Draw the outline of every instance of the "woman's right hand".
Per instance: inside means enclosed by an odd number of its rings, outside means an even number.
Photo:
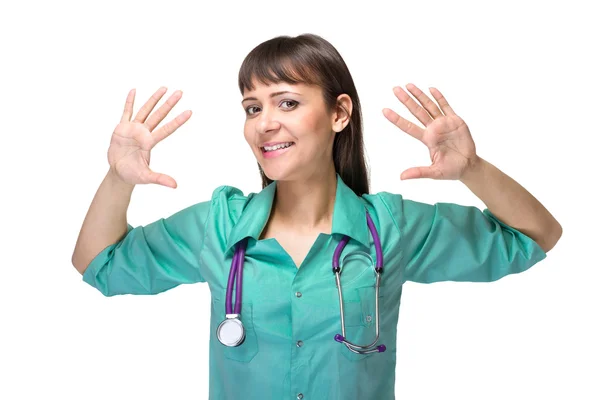
[[[191,117],[191,110],[186,110],[168,123],[157,129],[158,124],[163,120],[180,99],[182,95],[182,91],[177,91],[155,112],[149,115],[158,102],[167,91],[167,87],[161,87],[144,105],[138,112],[135,118],[131,120],[135,95],[135,88],[129,92],[121,120],[113,132],[108,153],[108,159],[111,173],[124,182],[132,185],[153,183],[173,188],[177,187],[176,181],[170,176],[152,171],[149,166],[150,160],[150,151],[155,145],[175,131]]]

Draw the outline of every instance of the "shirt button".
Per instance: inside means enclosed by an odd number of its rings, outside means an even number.
[[[304,398],[302,397],[304,397],[302,393],[300,393],[297,395],[297,399],[300,400]]]
[[[298,298],[302,296],[302,293],[298,291],[298,292],[295,293],[296,297],[298,297]],[[299,396],[301,395],[300,393]]]
[[[302,347],[303,345],[303,341],[297,341],[297,347]]]
[[[366,321],[369,322],[373,321],[372,320],[372,319],[371,315],[367,315],[366,317]]]

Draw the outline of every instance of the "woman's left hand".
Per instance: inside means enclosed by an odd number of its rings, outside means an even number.
[[[408,84],[407,88],[419,101],[423,107],[419,105],[400,87],[394,87],[394,94],[426,128],[424,129],[401,117],[392,110],[384,108],[383,113],[386,118],[403,131],[425,144],[429,149],[432,165],[427,167],[415,167],[405,170],[401,175],[401,179],[426,178],[445,180],[460,180],[468,170],[476,165],[479,158],[476,153],[476,147],[466,123],[458,116],[454,112],[442,94],[436,88],[430,88],[430,92],[440,105],[441,109],[424,93],[413,84]]]

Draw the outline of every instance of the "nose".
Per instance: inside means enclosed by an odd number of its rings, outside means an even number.
[[[256,129],[257,133],[262,134],[272,130],[275,130],[279,128],[279,123],[276,116],[275,117],[275,112],[267,108],[266,108],[261,111],[261,113],[258,117],[258,120],[256,125]]]

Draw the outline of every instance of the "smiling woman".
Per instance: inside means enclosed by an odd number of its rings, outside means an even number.
[[[262,157],[254,148],[264,188],[275,180],[285,179],[286,174],[291,174],[290,179],[297,178],[301,166],[305,175],[309,176],[324,168],[323,161],[328,162],[332,159],[335,170],[358,196],[369,192],[368,173],[364,155],[361,105],[351,74],[339,52],[327,41],[317,35],[305,34],[294,38],[285,36],[277,37],[262,43],[251,51],[244,60],[239,71],[238,83],[247,115],[244,131],[246,139],[252,148],[269,143],[293,142],[298,146],[287,154],[291,157],[296,152],[296,163],[285,168],[280,164],[268,164],[262,160],[271,157]],[[271,173],[265,174],[265,168],[270,168]]]
[[[491,282],[526,270],[543,259],[561,235],[560,225],[532,195],[479,156],[465,122],[456,115],[440,91],[432,89],[437,105],[414,85],[408,87],[420,105],[398,87],[394,93],[427,128],[415,126],[387,108],[383,115],[397,127],[424,143],[429,148],[433,166],[405,170],[403,178],[459,179],[488,205],[486,210],[449,203],[427,204],[404,199],[402,195],[385,192],[370,194],[363,145],[361,107],[353,80],[342,58],[331,44],[317,35],[307,34],[296,37],[280,36],[260,44],[243,60],[238,79],[245,115],[244,138],[258,161],[263,190],[245,195],[236,187],[222,186],[214,190],[211,199],[189,207],[165,219],[133,228],[125,219],[133,185],[152,182],[174,187],[172,178],[149,171],[149,150],[191,117],[187,111],[159,129],[155,128],[182,96],[177,92],[157,112],[150,113],[166,90],[160,89],[131,120],[135,92],[128,95],[123,116],[113,135],[108,154],[110,170],[92,202],[76,245],[73,262],[86,281],[107,296],[122,294],[157,294],[184,283],[207,282],[211,292],[210,398],[279,399],[352,399],[371,400],[394,399],[397,329],[402,288],[406,281],[429,283],[445,281]]]

